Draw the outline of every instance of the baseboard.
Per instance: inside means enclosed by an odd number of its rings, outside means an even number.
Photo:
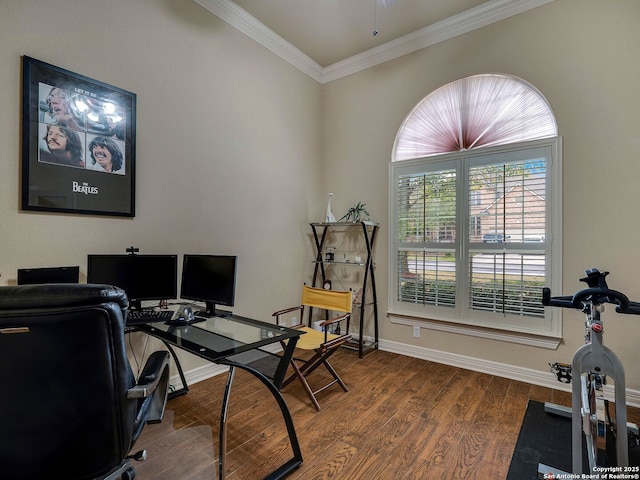
[[[227,372],[229,367],[212,363],[207,363],[209,364],[199,367],[197,367],[188,371],[183,372],[188,386],[191,385],[226,372]],[[182,387],[181,377],[177,374],[170,377],[170,385],[178,389]]]
[[[559,382],[550,371],[540,371],[476,358],[452,353],[390,341],[379,340],[379,349],[390,352],[439,363],[498,376],[527,383],[569,392],[571,391],[571,385]],[[640,390],[626,389],[627,404],[636,407],[640,407]],[[606,385],[604,391],[606,399],[614,400],[613,386]]]

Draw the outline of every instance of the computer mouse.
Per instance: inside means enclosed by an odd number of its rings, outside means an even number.
[[[177,318],[178,322],[186,324],[193,322],[195,318],[194,315],[193,310],[190,306],[185,306],[181,312],[178,319]]]

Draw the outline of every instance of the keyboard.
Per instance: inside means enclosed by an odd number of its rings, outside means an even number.
[[[173,310],[146,310],[131,310],[128,312],[126,324],[129,325],[144,324],[164,321],[171,320],[175,313]]]

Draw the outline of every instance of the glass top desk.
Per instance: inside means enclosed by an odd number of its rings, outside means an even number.
[[[172,345],[212,362],[230,366],[222,406],[220,425],[219,470],[220,480],[225,480],[226,434],[226,425],[228,405],[235,369],[240,368],[254,375],[267,387],[279,405],[288,433],[293,453],[293,457],[267,476],[264,480],[274,480],[282,478],[302,463],[302,456],[292,419],[287,405],[279,390],[283,381],[301,331],[251,319],[235,316],[219,317],[215,316],[203,321],[184,326],[169,325],[164,322],[136,325],[135,329],[146,333],[161,340],[173,354]],[[283,354],[276,355],[256,349],[283,340],[287,340]],[[183,384],[186,388],[186,383],[181,373]],[[256,357],[261,361],[255,362]]]

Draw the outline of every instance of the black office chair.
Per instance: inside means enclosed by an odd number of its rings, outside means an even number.
[[[41,479],[48,478],[89,479],[131,479],[136,475],[129,454],[145,423],[162,421],[169,382],[168,352],[160,351],[152,353],[136,382],[125,351],[125,324],[128,300],[124,291],[115,287],[89,284],[52,284],[42,285],[0,287],[0,383],[0,479]],[[144,458],[144,452],[138,452],[133,458]]]

